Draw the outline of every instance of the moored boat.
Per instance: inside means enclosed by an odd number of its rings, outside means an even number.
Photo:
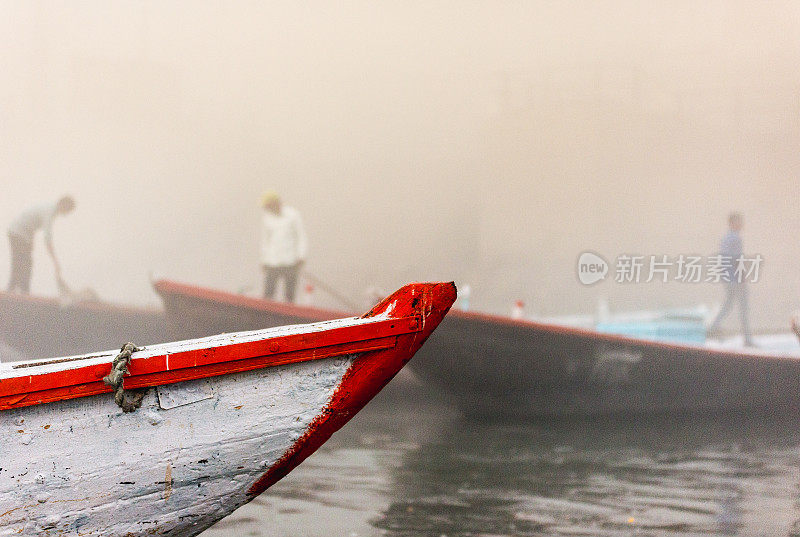
[[[772,412],[787,412],[800,408],[800,357],[796,352],[746,348],[718,348],[702,345],[657,341],[556,324],[527,321],[453,309],[409,367],[469,415],[506,418],[635,413],[690,413],[764,410]],[[235,327],[237,320],[270,319],[280,310],[300,317],[306,311],[302,308],[167,282],[160,282],[155,285],[164,300],[168,318],[188,319],[200,326],[214,322],[224,310],[231,325]],[[323,310],[313,310],[314,315],[326,315]]]
[[[649,340],[579,328],[511,319],[471,312],[453,311],[412,367],[421,377],[450,395],[465,413],[476,416],[515,417],[615,414],[679,414],[742,411],[790,412],[800,408],[800,358],[796,351],[772,351],[749,348],[727,348]]]
[[[249,330],[261,327],[278,326],[286,324],[316,322],[350,316],[353,312],[323,309],[250,297],[178,282],[170,280],[158,280],[153,283],[154,290],[161,296],[171,330],[187,337],[198,337],[204,334]]]
[[[27,295],[0,291],[0,340],[23,355],[40,358],[87,353],[97,349],[113,347],[123,340],[130,339],[142,344],[161,342],[190,336],[175,335],[168,331],[165,315],[161,309],[120,305],[94,299],[64,301],[57,298]]]
[[[0,479],[0,536],[11,535],[150,535],[193,536],[259,494],[294,468],[362,408],[408,361],[438,325],[456,297],[454,284],[412,284],[399,290],[361,317],[216,336],[134,349],[127,345],[114,361],[119,375],[130,357],[122,385],[116,385],[117,398],[129,412],[122,411],[102,378],[111,372],[113,352],[46,360],[0,364],[0,442],[4,446]]]

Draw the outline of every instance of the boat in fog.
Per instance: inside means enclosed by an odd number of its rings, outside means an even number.
[[[0,535],[153,535],[194,536],[253,498],[292,470],[349,420],[404,366],[438,325],[456,298],[453,283],[409,284],[378,304],[363,316],[214,336],[137,348],[128,343],[119,354],[115,351],[62,358],[0,364],[0,411],[3,417],[0,441],[4,447],[0,483]]]
[[[797,349],[776,350],[667,342],[599,332],[595,330],[512,319],[471,312],[453,311],[412,368],[422,378],[448,394],[465,413],[478,416],[509,417],[584,415],[636,413],[688,413],[763,410],[773,412],[791,411],[800,407],[800,354]]]
[[[251,297],[179,282],[171,280],[162,279],[153,282],[153,287],[162,300],[170,329],[175,333],[185,334],[185,337],[198,337],[204,334],[249,330],[295,323],[304,323],[321,321],[350,316],[353,312],[317,308],[265,299]]]
[[[93,296],[67,300],[51,297],[46,297],[0,291],[0,341],[21,355],[39,358],[54,357],[87,353],[100,348],[112,348],[130,340],[144,344],[148,344],[189,337],[168,333],[163,309],[121,305],[100,300]]]
[[[507,418],[635,413],[689,413],[763,410],[773,412],[790,411],[800,407],[800,353],[796,346],[783,349],[745,348],[711,341],[705,344],[665,341],[602,332],[592,329],[489,315],[454,308],[409,368],[468,415]],[[192,323],[199,331],[208,327],[232,330],[258,327],[286,321],[315,320],[338,313],[236,295],[162,280],[154,285],[163,299],[169,320],[180,326]]]

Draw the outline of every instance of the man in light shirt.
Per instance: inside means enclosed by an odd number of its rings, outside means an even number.
[[[38,230],[43,230],[46,247],[54,265],[57,282],[60,290],[67,288],[61,276],[61,268],[54,250],[52,240],[52,229],[54,221],[57,216],[67,215],[74,210],[75,204],[74,199],[70,196],[64,196],[56,202],[33,207],[25,211],[12,221],[8,229],[8,234],[11,256],[11,272],[8,287],[9,292],[19,291],[25,294],[29,293],[32,265],[32,254],[34,238]]]
[[[294,302],[297,282],[300,271],[305,261],[307,250],[307,239],[299,212],[294,208],[284,205],[278,195],[273,192],[267,192],[262,196],[261,203],[264,210],[262,218],[262,235],[260,260],[264,274],[264,298],[274,298],[278,280],[283,280],[286,298],[290,302]]]

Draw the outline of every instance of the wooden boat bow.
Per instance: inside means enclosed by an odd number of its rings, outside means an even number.
[[[425,323],[437,325],[455,299],[455,285],[451,284],[411,284],[400,289],[360,318],[352,318],[350,322],[330,321],[318,323],[315,330],[308,333],[281,335],[279,328],[272,337],[264,338],[268,331],[257,331],[217,336],[184,342],[184,346],[175,350],[169,345],[152,345],[133,354],[124,383],[126,389],[139,389],[281,365],[357,353],[391,349],[407,335],[411,344],[418,342],[414,352],[431,332],[425,330]],[[0,379],[0,410],[22,407],[112,392],[101,380],[109,374],[114,353],[108,353],[11,364],[10,368],[17,374]],[[68,362],[73,366],[63,368]]]
[[[456,297],[453,283],[422,283],[407,285],[361,316],[310,324],[226,334],[173,343],[147,346],[131,353],[124,389],[145,389],[141,408],[129,414],[121,411],[102,379],[110,372],[116,351],[48,360],[0,364],[0,442],[5,446],[0,485],[0,535],[105,535],[193,537],[273,484],[305,459],[361,409],[412,357],[446,314]]]

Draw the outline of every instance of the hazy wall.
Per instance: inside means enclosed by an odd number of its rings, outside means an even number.
[[[662,254],[714,253],[730,209],[746,213],[745,249],[765,256],[762,279],[752,290],[754,324],[765,327],[783,326],[791,310],[800,306],[798,183],[800,129],[800,5],[796,2],[496,2],[154,2],[0,2],[0,163],[0,227],[26,206],[70,191],[78,200],[77,212],[57,224],[56,239],[67,280],[75,287],[92,286],[106,299],[155,303],[147,273],[234,290],[257,286],[258,193],[272,187],[303,213],[312,243],[308,268],[346,293],[360,296],[370,283],[388,289],[414,279],[451,279],[472,284],[475,308],[506,313],[514,299],[523,298],[534,312],[552,314],[593,310],[598,297],[605,296],[616,309],[719,301],[720,289],[707,284],[579,285],[574,274],[576,257],[587,248],[612,258],[621,253]],[[52,270],[39,247],[33,285],[37,292],[53,293]],[[7,243],[0,243],[0,284],[7,278]]]

